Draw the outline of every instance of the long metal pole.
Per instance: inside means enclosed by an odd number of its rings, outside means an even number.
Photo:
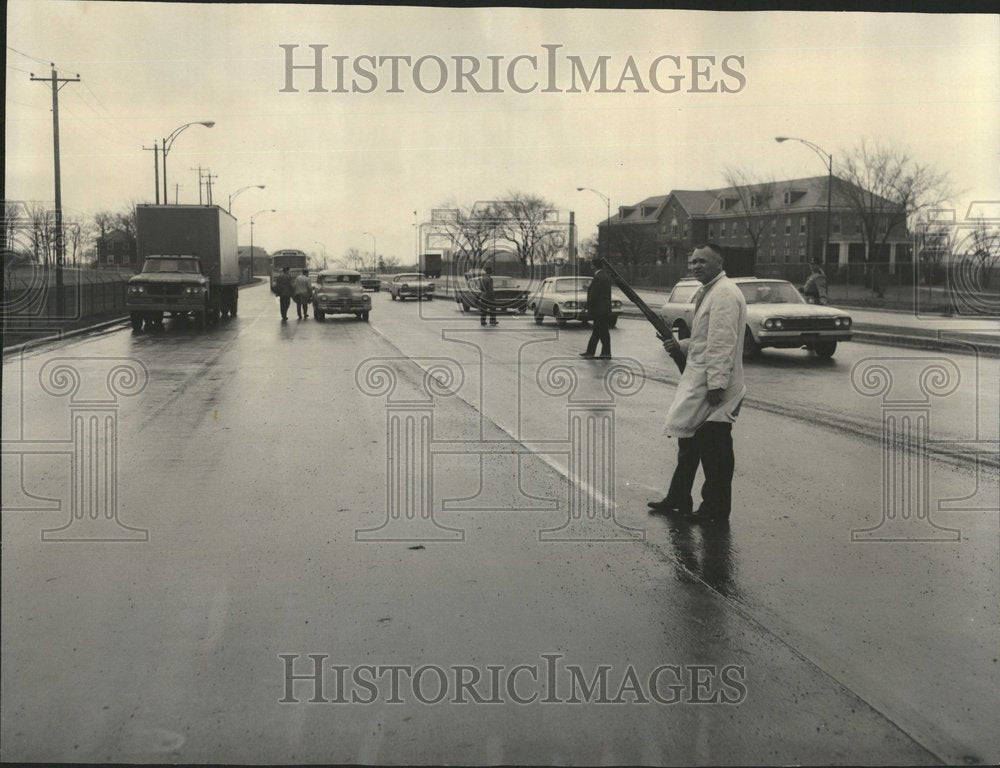
[[[827,203],[826,232],[823,256],[820,262],[825,265],[829,257],[829,251],[831,227],[832,197],[832,155],[828,155],[828,186]]]
[[[250,255],[249,278],[252,279],[253,277],[253,228],[254,224],[253,217],[251,217],[250,222]]]

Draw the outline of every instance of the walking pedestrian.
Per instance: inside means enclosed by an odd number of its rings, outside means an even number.
[[[735,465],[731,428],[738,416],[746,390],[743,377],[742,348],[746,325],[746,302],[738,286],[725,275],[721,247],[713,243],[697,246],[689,259],[689,268],[702,286],[696,296],[691,337],[678,343],[671,338],[663,342],[664,349],[669,353],[680,349],[686,356],[686,366],[666,418],[664,433],[679,438],[677,463],[666,497],[647,505],[656,512],[682,512],[690,522],[715,523],[728,521],[732,504],[731,488]],[[693,512],[692,489],[699,463],[705,476],[700,507]]]
[[[290,274],[288,267],[282,267],[282,273],[277,277],[275,289],[278,296],[282,322],[286,322],[288,318],[287,315],[288,311],[294,291],[293,280]]]
[[[489,266],[484,269],[485,273],[480,279],[480,312],[481,326],[486,327],[487,314],[489,314],[489,321],[491,326],[497,326],[496,307],[494,299],[494,291],[492,274],[494,269]]]
[[[304,269],[294,280],[293,285],[293,293],[296,304],[298,319],[304,319],[308,318],[308,309],[312,294],[311,282],[308,275],[308,269]]]
[[[827,283],[827,277],[818,260],[812,260],[810,264],[811,273],[802,287],[801,292],[805,296],[808,303],[819,304],[828,304]]]
[[[612,314],[611,281],[610,276],[606,270],[599,267],[595,273],[588,287],[586,304],[587,314],[593,325],[592,332],[585,352],[580,353],[581,358],[594,359],[599,340],[601,345],[600,359],[611,359],[610,328],[610,322]]]

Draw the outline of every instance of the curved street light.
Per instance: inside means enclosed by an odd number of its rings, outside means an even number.
[[[607,216],[606,225],[607,229],[606,244],[605,250],[606,254],[605,258],[610,264],[610,251],[611,229],[611,223],[610,225],[611,216],[610,211],[611,209],[609,196],[595,189],[587,187],[576,187],[577,191],[589,191],[597,195],[604,200],[607,206]]]
[[[253,277],[253,262],[254,258],[253,243],[253,230],[255,217],[263,213],[272,212],[276,212],[276,209],[262,209],[250,216],[250,254],[249,277],[251,280]]]
[[[180,133],[192,125],[201,125],[205,127],[210,128],[215,125],[215,121],[195,121],[184,124],[178,127],[165,138],[162,139],[163,186],[164,199],[165,205],[167,202],[167,155],[174,141]]]
[[[231,213],[231,205],[233,200],[240,194],[248,189],[254,188],[261,189],[266,189],[265,185],[249,185],[239,189],[235,192],[229,195],[228,201],[227,212]]]
[[[827,259],[827,255],[829,248],[830,238],[832,195],[832,155],[824,150],[820,147],[812,142],[801,138],[795,137],[778,136],[774,138],[777,143],[782,143],[789,140],[796,141],[805,145],[826,161],[828,171],[826,225],[826,230],[823,253],[820,262],[825,265]]]
[[[326,251],[326,247],[324,243],[320,241],[314,241],[314,244],[320,244],[322,249],[323,263],[323,267],[325,270],[327,261]]]

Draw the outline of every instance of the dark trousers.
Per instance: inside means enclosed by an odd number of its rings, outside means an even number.
[[[309,304],[308,299],[304,298],[300,298],[296,297],[295,300],[296,304],[297,312],[299,318],[308,317],[308,308]]]
[[[601,344],[601,354],[611,356],[609,316],[600,316],[591,318],[593,327],[591,335],[587,345],[586,352],[591,355],[595,354],[599,340]]]
[[[291,300],[291,296],[279,296],[279,302],[280,310],[282,319],[287,319],[287,315]]]
[[[493,324],[497,324],[497,316],[495,307],[489,306],[491,307],[481,307],[480,312],[481,324],[485,326],[486,322],[487,314],[489,315],[490,323]]]
[[[691,438],[678,438],[678,459],[667,496],[670,501],[683,509],[690,509],[692,505],[692,490],[699,463],[703,470],[705,478],[701,493],[702,499],[700,510],[713,516],[728,517],[731,511],[731,488],[735,465],[732,437],[732,424],[728,422],[709,422],[704,423]]]

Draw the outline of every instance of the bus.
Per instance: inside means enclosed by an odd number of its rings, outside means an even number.
[[[281,274],[284,267],[289,267],[289,273],[293,278],[300,274],[307,266],[307,256],[304,251],[292,249],[275,251],[270,257],[270,270],[271,274],[270,281],[271,290],[276,293],[276,282],[277,276]]]

